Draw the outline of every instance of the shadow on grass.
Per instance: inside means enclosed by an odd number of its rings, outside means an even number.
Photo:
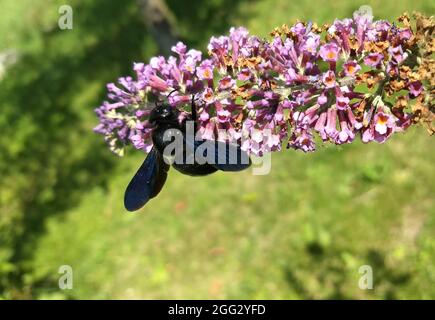
[[[181,39],[197,49],[203,51],[207,51],[202,45],[207,42],[212,35],[218,36],[227,33],[234,17],[243,15],[239,10],[239,6],[249,0],[211,0],[207,1],[199,0],[190,0],[186,1],[172,0],[167,0],[168,5],[173,13],[174,13],[182,30],[178,30],[181,35]]]
[[[94,81],[103,83],[113,81],[120,72],[128,73],[132,62],[141,58],[145,31],[141,18],[131,10],[124,10],[136,4],[134,0],[120,2],[99,0],[79,3],[75,8],[74,24],[78,31],[60,31],[56,27],[42,35],[43,50],[23,56],[21,60],[10,72],[1,97],[7,104],[3,111],[7,126],[1,129],[6,136],[13,137],[15,131],[24,130],[21,120],[26,119],[35,130],[21,142],[24,146],[20,152],[3,155],[1,159],[2,176],[8,175],[24,177],[16,188],[17,192],[15,199],[19,202],[17,207],[21,213],[19,230],[12,241],[13,247],[11,262],[15,267],[6,286],[18,289],[22,286],[22,276],[27,271],[25,265],[32,256],[38,237],[44,230],[45,221],[48,217],[61,214],[78,204],[82,195],[89,189],[97,185],[105,185],[116,159],[105,147],[101,138],[93,134],[85,120],[96,123],[93,118],[93,108],[102,101],[104,93],[104,85],[101,89],[100,96],[90,97],[91,104],[77,107],[72,102],[82,96],[80,90],[86,89],[86,83]],[[80,32],[88,38],[94,37],[95,41],[90,45],[85,45],[79,42],[68,46],[77,49],[73,52],[65,52],[62,47],[68,32]],[[70,42],[79,38],[66,38]]]
[[[284,269],[284,274],[288,285],[300,298],[307,299],[319,299],[319,292],[328,292],[326,296],[322,296],[321,299],[331,299],[335,300],[348,299],[354,299],[358,297],[350,296],[348,292],[354,290],[347,290],[349,285],[358,286],[358,277],[363,276],[358,273],[358,268],[355,269],[354,274],[350,272],[342,258],[343,253],[347,250],[339,250],[331,248],[325,248],[319,243],[313,242],[306,245],[306,249],[309,259],[310,271],[302,270],[296,266],[292,265]],[[396,293],[397,287],[405,284],[411,281],[411,274],[408,272],[397,270],[385,264],[385,254],[381,252],[371,249],[366,252],[364,260],[365,264],[371,266],[373,271],[373,289],[377,291],[377,296],[386,299],[397,299]],[[314,291],[311,280],[310,283],[306,279],[315,279],[318,289]],[[367,294],[374,291],[367,290]]]
[[[78,204],[82,196],[91,188],[106,185],[116,160],[104,145],[103,139],[90,131],[90,124],[96,124],[92,109],[104,99],[105,91],[102,84],[100,92],[84,99],[87,103],[78,108],[74,102],[81,99],[87,83],[105,83],[114,81],[119,75],[130,74],[132,62],[143,60],[143,47],[150,44],[136,0],[119,1],[81,0],[74,5],[74,31],[60,31],[55,25],[40,35],[43,49],[25,55],[8,73],[7,82],[1,83],[0,100],[2,107],[2,140],[0,145],[18,144],[20,152],[0,154],[0,175],[17,182],[13,189],[16,211],[8,214],[17,215],[10,220],[19,221],[19,226],[5,226],[15,230],[7,241],[8,250],[12,250],[10,262],[15,267],[0,283],[0,292],[15,292],[18,297],[31,298],[33,293],[23,289],[23,277],[28,271],[27,262],[31,260],[38,238],[44,231],[46,218],[56,215],[60,215]],[[189,32],[187,41],[194,45],[202,43],[209,34],[227,30],[231,14],[225,14],[237,2],[224,0],[207,2],[193,0],[189,1],[169,1],[169,5],[179,17],[179,21]],[[28,122],[34,130],[19,141],[14,141],[15,133],[24,130]],[[73,52],[63,49],[64,44],[71,48]],[[73,37],[67,32],[78,33],[78,37]]]

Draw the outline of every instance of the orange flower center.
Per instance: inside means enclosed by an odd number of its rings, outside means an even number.
[[[377,123],[381,125],[383,125],[387,123],[388,119],[389,118],[385,115],[380,114],[379,116],[378,114],[378,118]]]
[[[211,78],[211,73],[209,69],[205,69],[204,74],[204,78]]]
[[[327,56],[328,59],[335,59],[336,55],[334,51],[329,51],[326,56]]]
[[[377,61],[378,57],[376,56],[370,56],[369,58],[373,63]]]
[[[221,82],[222,86],[227,86],[231,83],[231,79],[222,79]]]
[[[332,77],[326,77],[325,80],[325,84],[332,86],[335,82],[335,79]]]

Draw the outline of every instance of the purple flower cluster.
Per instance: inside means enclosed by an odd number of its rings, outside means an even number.
[[[153,57],[148,64],[134,63],[135,79],[130,77],[120,78],[117,85],[108,83],[108,101],[95,110],[101,122],[94,130],[104,135],[112,151],[122,155],[124,146],[131,143],[136,148],[148,152],[152,146],[151,134],[153,129],[148,123],[147,118],[156,101],[165,101],[175,108],[187,108],[193,95],[198,109],[199,131],[203,138],[237,141],[246,152],[257,155],[280,150],[282,146],[312,152],[316,147],[316,136],[324,142],[339,144],[350,143],[360,136],[363,142],[377,141],[383,144],[393,133],[405,130],[412,124],[413,115],[409,108],[413,101],[422,102],[429,93],[421,79],[415,59],[419,52],[415,48],[414,33],[408,24],[402,27],[383,21],[373,21],[372,15],[357,11],[352,19],[337,20],[331,25],[320,28],[312,24],[299,22],[290,27],[284,26],[273,31],[271,41],[251,36],[245,28],[231,28],[228,36],[212,37],[207,48],[209,57],[203,60],[201,52],[191,49],[180,43],[171,48],[175,55],[170,57]]]

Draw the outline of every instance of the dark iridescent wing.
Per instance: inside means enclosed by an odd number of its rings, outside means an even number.
[[[195,156],[202,155],[207,158],[209,164],[215,168],[222,171],[241,171],[247,169],[251,164],[250,158],[246,152],[241,149],[239,145],[235,144],[218,141],[210,140],[205,140],[197,141],[194,142]],[[185,144],[189,145],[188,143]]]
[[[249,156],[246,152],[241,149],[239,145],[231,143],[227,143],[219,141],[206,141],[206,143],[212,143],[215,147],[215,163],[211,164],[216,168],[222,171],[241,171],[246,169],[250,167],[251,163]]]
[[[217,171],[217,169],[209,164],[205,161],[199,163],[195,157],[195,153],[196,149],[194,142],[190,143],[183,136],[183,144],[175,149],[172,166],[178,171],[185,175],[196,176],[203,176],[211,174]]]
[[[160,192],[164,185],[167,178],[167,171],[168,173],[170,167],[164,160],[161,154],[156,151],[158,160],[157,162],[158,168],[158,173],[155,180],[152,195],[151,193],[151,198],[153,198],[157,196]]]
[[[148,201],[159,193],[165,183],[169,167],[163,160],[162,156],[153,148],[147,156],[143,163],[127,187],[124,196],[124,206],[129,211],[136,211],[145,205]]]

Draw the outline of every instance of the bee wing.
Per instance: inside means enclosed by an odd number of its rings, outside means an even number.
[[[130,182],[126,189],[124,196],[124,206],[129,211],[136,211],[145,205],[148,201],[159,193],[163,186],[166,180],[169,167],[163,160],[162,156],[153,148],[148,155]]]
[[[222,171],[241,171],[247,169],[251,164],[249,156],[246,152],[241,149],[239,145],[232,143],[227,143],[219,141],[212,141],[208,140],[206,143],[212,143],[215,147],[215,163],[211,165]]]
[[[246,152],[241,149],[239,145],[235,144],[212,140],[195,140],[193,146],[189,148],[193,144],[186,143],[189,150],[194,150],[195,156],[199,154],[205,157],[210,165],[219,170],[224,171],[241,171],[247,169],[251,164],[250,158]]]
[[[152,195],[151,193],[151,198],[153,198],[157,196],[160,192],[164,185],[167,178],[167,174],[169,170],[170,166],[164,161],[163,157],[160,153],[156,152],[157,154],[158,162],[157,160],[158,169],[158,173],[155,180]]]

